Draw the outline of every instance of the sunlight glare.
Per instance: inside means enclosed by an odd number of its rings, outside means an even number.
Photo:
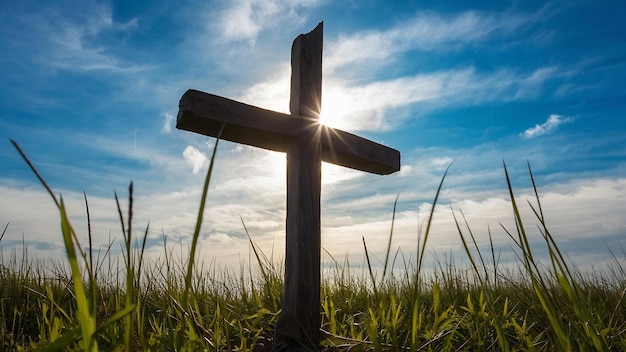
[[[340,90],[334,89],[325,94],[322,100],[322,107],[320,117],[320,123],[333,128],[345,128],[345,123],[342,125],[341,118],[348,115],[350,107],[344,102],[348,101],[344,99],[345,93],[341,92]]]

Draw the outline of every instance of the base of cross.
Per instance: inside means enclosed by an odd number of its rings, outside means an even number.
[[[272,346],[271,352],[316,352],[320,351],[317,340],[318,336],[314,337],[315,341],[309,336],[307,336],[307,331],[300,325],[302,325],[298,318],[289,314],[281,314],[277,320],[275,328],[274,344]]]
[[[272,347],[270,351],[271,352],[319,352],[320,348],[316,346],[312,347],[299,340],[293,340],[287,339],[289,340],[280,340],[275,343]]]

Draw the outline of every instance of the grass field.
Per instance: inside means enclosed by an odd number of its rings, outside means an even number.
[[[445,177],[445,173],[434,199],[430,218],[419,240],[420,253],[415,260],[402,262],[401,274],[389,269],[389,247],[382,275],[375,275],[371,269],[363,275],[354,274],[347,263],[339,260],[322,283],[321,305],[323,338],[320,343],[324,351],[534,351],[626,351],[626,272],[621,264],[626,253],[606,252],[615,259],[610,268],[594,276],[581,273],[568,264],[545,224],[539,194],[531,205],[535,219],[521,219],[510,182],[509,189],[516,229],[506,229],[518,254],[517,266],[500,268],[495,250],[485,253],[479,251],[472,232],[462,216],[457,219],[458,232],[468,260],[468,267],[460,267],[448,262],[439,263],[434,271],[426,275],[423,263],[435,206]],[[113,257],[108,251],[101,257],[92,258],[91,251],[83,252],[76,243],[90,240],[91,234],[77,235],[68,220],[63,201],[57,198],[14,142],[58,206],[67,256],[64,261],[54,263],[29,260],[25,252],[18,256],[14,249],[1,248],[0,258],[0,350],[89,351],[267,351],[272,343],[274,324],[279,313],[283,272],[250,241],[258,262],[243,269],[239,273],[197,266],[195,262],[196,246],[214,158],[211,162],[204,187],[189,260],[177,260],[164,243],[163,255],[158,259],[144,262],[145,237],[132,238],[132,183],[129,190],[128,213],[124,215],[117,197],[120,221],[124,236],[122,257]],[[538,223],[550,257],[548,265],[540,264],[531,249],[525,226],[526,222]],[[0,248],[6,230],[6,226],[0,237]],[[261,275],[250,274],[257,268]]]

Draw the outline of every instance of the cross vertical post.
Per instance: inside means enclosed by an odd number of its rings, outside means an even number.
[[[289,139],[287,147],[287,203],[285,271],[281,318],[276,331],[277,338],[285,337],[305,341],[311,341],[316,344],[319,339],[320,317],[320,258],[321,246],[320,211],[322,145],[320,141],[319,129],[305,129],[299,138]],[[322,70],[323,23],[320,23],[312,32],[298,36],[293,43],[291,57],[292,72],[291,84],[290,111],[292,115],[319,119],[321,104]]]

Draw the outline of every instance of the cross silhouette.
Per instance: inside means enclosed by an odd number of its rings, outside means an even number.
[[[321,323],[320,310],[320,253],[321,249],[320,220],[321,161],[382,175],[393,173],[400,169],[400,153],[396,150],[352,134],[320,124],[322,67],[323,23],[319,23],[317,27],[309,33],[300,35],[293,41],[291,57],[292,73],[291,80],[290,115],[264,109],[195,90],[189,90],[181,97],[176,128],[215,137],[224,125],[220,139],[286,153],[287,157],[286,251],[285,260],[284,294],[281,301],[282,310],[276,325],[276,341],[298,341],[312,348],[317,348]]]

